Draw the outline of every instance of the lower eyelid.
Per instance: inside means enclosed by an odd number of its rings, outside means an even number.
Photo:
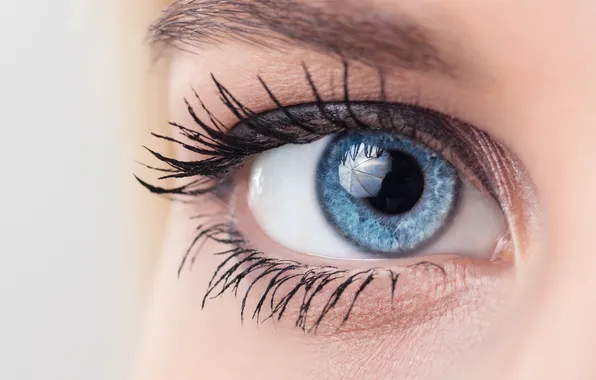
[[[319,266],[311,266],[256,254],[255,258],[265,260],[267,264],[253,268],[255,261],[243,262],[242,255],[224,267],[218,275],[225,273],[225,280],[216,284],[206,295],[207,299],[231,284],[239,289],[237,293],[242,302],[243,320],[254,319],[258,324],[271,319],[277,326],[295,327],[322,335],[362,331],[367,333],[376,328],[406,330],[442,317],[456,309],[474,305],[466,305],[468,298],[475,300],[482,298],[480,293],[499,287],[497,283],[504,280],[504,275],[512,266],[511,262],[490,263],[478,260],[459,258],[449,259],[440,265],[426,262],[396,268],[342,269]],[[283,304],[290,293],[295,293],[288,302]],[[325,280],[332,277],[332,281],[324,284]],[[275,277],[282,271],[284,276]],[[338,298],[338,290],[343,288]],[[287,277],[288,281],[280,281]]]

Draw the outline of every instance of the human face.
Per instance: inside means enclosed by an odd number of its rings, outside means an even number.
[[[455,126],[442,135],[452,137],[463,130],[465,150],[443,148],[453,142],[423,132],[425,147],[437,151],[464,177],[466,189],[476,189],[490,201],[474,203],[470,216],[451,218],[462,222],[464,232],[450,248],[427,249],[424,258],[389,254],[397,245],[372,258],[357,249],[324,249],[307,244],[331,241],[322,227],[294,241],[284,231],[303,231],[315,223],[315,213],[300,211],[323,208],[317,199],[300,198],[308,191],[296,190],[312,177],[293,174],[307,172],[308,156],[327,157],[315,148],[316,130],[291,149],[286,145],[268,153],[252,152],[234,163],[233,179],[210,196],[186,195],[192,204],[173,203],[141,361],[141,379],[519,379],[596,379],[596,363],[592,360],[596,331],[591,324],[596,318],[596,257],[593,253],[596,210],[596,148],[596,112],[596,3],[577,0],[509,0],[475,1],[454,0],[284,1],[177,1],[151,31],[160,52],[165,45],[170,65],[169,83],[170,119],[180,126],[204,134],[210,111],[219,121],[210,120],[224,132],[248,124],[245,119],[270,127],[259,115],[276,108],[279,115],[297,105],[314,104],[323,115],[329,102],[339,102],[339,112],[348,112],[350,102],[370,113],[413,111],[414,120],[399,115],[397,123],[417,130],[419,120],[452,121]],[[174,188],[206,176],[210,178],[176,193],[210,187],[212,178],[231,168],[200,165],[214,150],[188,130],[174,127],[174,136],[189,145],[178,145],[171,166],[180,175]],[[267,284],[275,284],[276,267],[296,275],[267,295]],[[318,288],[327,277],[321,276],[306,289],[309,275],[333,266],[333,279]],[[290,222],[283,217],[292,212],[278,199],[294,199],[302,205]],[[247,251],[232,257],[238,247],[227,223],[234,223]],[[342,226],[341,218],[331,227],[352,242],[361,238]],[[266,174],[264,195],[254,196],[259,169]],[[280,317],[278,304],[293,288],[298,291]],[[240,262],[225,279],[213,272],[228,258],[223,271]],[[214,224],[192,216],[219,215],[216,229],[207,229]],[[484,235],[493,245],[489,253],[476,238]],[[394,134],[377,125],[373,134]],[[372,102],[397,105],[370,109]],[[173,189],[158,183],[154,193]],[[369,245],[365,251],[381,251],[384,247]],[[327,209],[327,223],[337,215]],[[196,245],[189,244],[207,228]],[[243,260],[253,252],[257,261]],[[289,190],[282,183],[295,179]],[[256,139],[254,131],[243,146]],[[320,189],[321,177],[311,185]],[[488,204],[481,214],[472,212]],[[404,150],[391,145],[389,152]],[[234,298],[234,278],[239,290]]]

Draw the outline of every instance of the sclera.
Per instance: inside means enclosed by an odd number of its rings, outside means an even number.
[[[250,170],[247,197],[248,204],[254,218],[264,232],[277,243],[293,251],[316,256],[339,260],[366,260],[391,259],[391,254],[378,255],[374,252],[366,252],[353,245],[337,232],[336,228],[327,220],[318,201],[315,184],[319,160],[328,144],[332,142],[333,136],[328,136],[311,143],[302,145],[287,145],[259,154],[252,163]],[[488,260],[493,257],[501,239],[506,234],[507,228],[504,214],[496,201],[485,192],[477,188],[462,177],[462,185],[459,191],[457,204],[452,217],[430,242],[418,250],[411,252],[409,257],[428,256],[450,254]]]

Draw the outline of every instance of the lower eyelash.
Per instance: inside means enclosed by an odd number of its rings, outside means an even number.
[[[200,251],[200,247],[210,240],[230,246],[230,249],[213,254],[223,258],[210,279],[202,301],[202,308],[205,308],[208,301],[220,297],[229,292],[238,297],[243,284],[245,288],[241,297],[241,323],[245,320],[247,315],[258,324],[271,320],[278,321],[285,317],[290,302],[300,302],[294,326],[308,333],[316,333],[330,312],[340,306],[346,305],[340,325],[336,328],[341,328],[348,320],[361,294],[376,280],[382,278],[389,279],[390,286],[387,293],[393,303],[401,271],[411,268],[423,266],[435,269],[446,275],[444,268],[437,264],[424,261],[396,270],[385,268],[373,268],[352,272],[332,266],[311,266],[294,261],[271,257],[258,250],[251,248],[248,243],[235,228],[233,220],[227,216],[203,215],[195,218],[200,219],[211,219],[211,223],[207,222],[200,224],[189,248],[179,268],[179,276],[190,258],[191,267]],[[247,314],[248,301],[252,292],[265,283],[264,288],[260,288],[263,294],[259,298],[253,310]],[[323,299],[323,306],[312,315],[313,301]],[[348,303],[341,303],[342,298],[346,298]],[[325,300],[325,294],[330,294]]]

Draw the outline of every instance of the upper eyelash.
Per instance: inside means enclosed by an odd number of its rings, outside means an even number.
[[[153,185],[135,176],[140,183],[152,193],[161,194],[194,196],[212,193],[225,181],[226,174],[238,168],[252,156],[288,143],[312,142],[314,138],[307,141],[298,141],[294,135],[281,132],[269,125],[263,125],[255,118],[256,114],[233,96],[230,91],[211,74],[211,78],[216,88],[220,100],[238,120],[238,124],[243,123],[258,134],[267,138],[267,143],[250,138],[230,134],[225,125],[207,108],[197,92],[192,92],[209,121],[202,120],[188,100],[184,99],[189,115],[202,131],[194,130],[175,122],[168,122],[172,127],[176,128],[182,137],[188,139],[191,143],[186,143],[175,138],[154,133],[153,136],[179,145],[191,152],[208,157],[198,161],[184,161],[165,156],[149,148],[145,147],[156,159],[167,165],[167,169],[144,165],[150,169],[166,173],[159,180],[187,178],[191,181],[180,186],[170,188]],[[288,110],[277,98],[263,79],[258,75],[258,80],[275,106],[292,122],[293,126],[317,138],[327,135],[329,131],[322,133],[316,125],[309,125],[308,121],[299,119]],[[327,109],[307,66],[302,64],[306,79],[314,97],[314,103],[329,124],[337,126],[336,132],[351,127]],[[359,129],[368,129],[369,125],[359,120],[352,110],[348,84],[349,64],[343,61],[343,102],[347,107],[351,119]],[[380,101],[385,102],[385,82],[383,74],[379,71]],[[212,179],[225,179],[214,183]]]
[[[185,161],[165,156],[149,148],[145,147],[157,160],[167,165],[166,169],[144,165],[151,169],[164,173],[158,180],[175,179],[188,179],[187,183],[173,187],[153,185],[135,176],[140,183],[151,192],[162,195],[195,196],[217,193],[219,189],[229,184],[232,174],[237,170],[253,155],[287,144],[309,143],[328,134],[350,129],[369,129],[373,127],[359,119],[353,109],[357,102],[351,101],[349,93],[349,63],[343,61],[343,101],[327,102],[323,100],[307,66],[302,64],[306,80],[310,88],[314,99],[312,104],[317,107],[322,117],[333,129],[320,132],[321,123],[312,124],[307,120],[301,119],[291,112],[287,106],[280,102],[266,83],[260,76],[256,77],[276,107],[271,111],[280,111],[291,123],[292,127],[303,132],[309,138],[299,137],[295,134],[282,132],[283,128],[275,128],[271,119],[264,124],[257,115],[232,95],[230,91],[211,74],[211,78],[221,101],[238,120],[237,125],[243,125],[251,129],[252,136],[234,134],[235,127],[229,128],[210,111],[195,90],[193,93],[201,108],[207,116],[208,121],[201,119],[187,98],[184,100],[189,114],[200,130],[194,130],[175,122],[169,122],[189,143],[171,137],[153,133],[155,137],[178,144],[190,152],[208,157],[197,161]],[[484,151],[491,150],[498,152],[511,161],[503,146],[491,140],[486,134],[471,127],[459,128],[453,125],[467,125],[449,116],[416,105],[416,99],[411,100],[409,107],[416,108],[418,112],[424,110],[434,117],[438,116],[443,119],[441,123],[453,138],[471,147],[475,143],[482,148],[483,152],[472,154],[468,157],[458,157],[469,164],[480,166],[476,172],[483,176],[476,179],[485,185],[491,196],[501,201],[504,196],[499,189],[493,188],[492,183],[498,180],[490,170],[495,164],[487,159]],[[401,132],[390,116],[390,104],[386,102],[385,79],[383,73],[379,70],[379,102],[374,102],[379,118],[379,123],[383,129]],[[326,106],[333,103],[344,105],[348,113],[343,119],[329,110]],[[420,139],[414,127],[411,132],[414,139]]]

